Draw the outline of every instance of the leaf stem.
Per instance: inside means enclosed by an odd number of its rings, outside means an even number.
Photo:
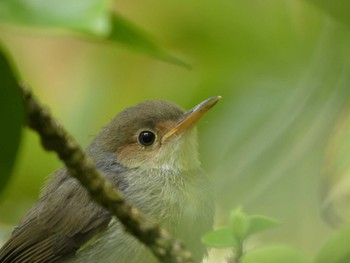
[[[235,248],[234,253],[233,262],[236,263],[240,263],[241,258],[243,255],[243,242],[242,240],[238,240],[236,250]]]

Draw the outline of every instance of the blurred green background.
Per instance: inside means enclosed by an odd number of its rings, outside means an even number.
[[[149,0],[145,1],[114,1],[114,10],[149,33],[158,44],[177,57],[191,64],[191,69],[162,61],[109,42],[99,43],[68,34],[63,30],[49,30],[6,24],[0,25],[0,38],[13,58],[22,78],[85,148],[97,132],[123,108],[148,99],[161,99],[170,100],[188,109],[210,96],[219,95],[224,97],[199,125],[200,150],[203,166],[213,180],[217,197],[216,227],[225,224],[229,211],[240,204],[250,213],[259,213],[279,219],[283,224],[251,243],[278,242],[291,244],[312,257],[333,231],[321,218],[322,202],[333,209],[342,204],[337,213],[347,212],[347,194],[332,195],[333,191],[347,193],[349,149],[350,132],[340,132],[349,130],[350,68],[350,41],[349,24],[341,4],[349,7],[347,3],[338,0],[340,7],[331,9],[325,0],[318,2],[319,6],[307,1],[285,0],[236,0],[202,1]],[[48,174],[62,165],[54,154],[43,151],[36,135],[24,128],[14,172],[0,202],[0,238],[5,238],[27,209],[35,202]]]

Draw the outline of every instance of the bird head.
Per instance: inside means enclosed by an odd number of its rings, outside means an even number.
[[[200,118],[220,100],[221,96],[217,96],[208,99],[186,112],[180,107],[173,103],[165,101],[146,101],[126,109],[117,115],[97,136],[90,148],[93,148],[95,152],[106,153],[110,153],[114,155],[118,163],[127,168],[159,169],[172,170],[185,170],[198,168],[200,164],[198,157],[196,129],[195,125]]]

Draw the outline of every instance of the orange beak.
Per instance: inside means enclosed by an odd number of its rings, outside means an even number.
[[[186,131],[189,127],[193,126],[199,119],[217,103],[222,97],[220,96],[214,96],[202,102],[190,110],[183,114],[176,126],[164,135],[162,140],[164,141],[173,136],[176,134],[181,134]]]

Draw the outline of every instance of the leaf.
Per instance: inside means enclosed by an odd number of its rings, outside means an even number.
[[[78,0],[37,0],[33,1],[23,0],[2,0],[0,3],[0,21],[34,26],[45,27],[64,28],[100,36],[106,36],[110,31],[110,22],[108,5],[110,1],[104,0],[86,0],[82,1]]]
[[[330,135],[325,153],[325,158],[324,158],[321,181],[322,191],[322,213],[323,217],[328,223],[334,227],[349,223],[350,217],[350,168],[350,109],[349,107],[343,111],[338,118]]]
[[[101,40],[108,40],[120,43],[127,47],[139,52],[150,55],[158,59],[175,64],[190,68],[189,64],[173,56],[161,48],[135,25],[118,15],[111,12],[108,5],[109,1],[105,0],[38,0],[34,1],[20,0],[2,0],[0,3],[0,21],[39,27],[52,28],[67,29],[97,37]]]
[[[1,147],[0,154],[0,192],[3,190],[10,177],[15,160],[16,154],[18,149],[21,131],[21,125],[23,122],[23,107],[16,79],[6,58],[3,52],[0,50],[0,76],[1,81],[0,96],[0,119],[2,124],[0,131],[0,143]]]
[[[350,27],[350,18],[349,14],[350,10],[350,1],[346,0],[339,0],[335,1],[327,0],[308,0],[311,2],[340,22],[345,24]]]
[[[264,247],[255,249],[245,254],[242,259],[242,263],[283,263],[309,263],[305,255],[299,251],[291,247],[284,245],[272,245]]]
[[[164,61],[172,63],[189,68],[190,68],[189,64],[184,61],[173,56],[159,47],[147,34],[143,32],[136,26],[119,15],[113,13],[112,20],[112,29],[110,34],[108,38],[110,40],[116,41],[123,44],[127,47],[142,53],[150,55]]]
[[[232,234],[232,230],[228,227],[224,227],[210,232],[203,236],[202,239],[202,243],[209,246],[217,248],[236,248],[237,246],[237,242]]]
[[[249,228],[247,231],[247,236],[250,235],[258,233],[274,227],[280,224],[280,222],[276,220],[275,219],[260,215],[251,215],[253,216],[249,216],[249,220],[250,224],[249,223]]]
[[[245,239],[247,232],[249,228],[249,224],[250,224],[248,216],[244,213],[241,207],[239,207],[230,213],[230,226],[232,233],[236,239],[241,241]]]
[[[350,226],[348,226],[341,231],[336,232],[326,243],[323,247],[318,254],[316,258],[315,263],[346,263],[350,262]]]

